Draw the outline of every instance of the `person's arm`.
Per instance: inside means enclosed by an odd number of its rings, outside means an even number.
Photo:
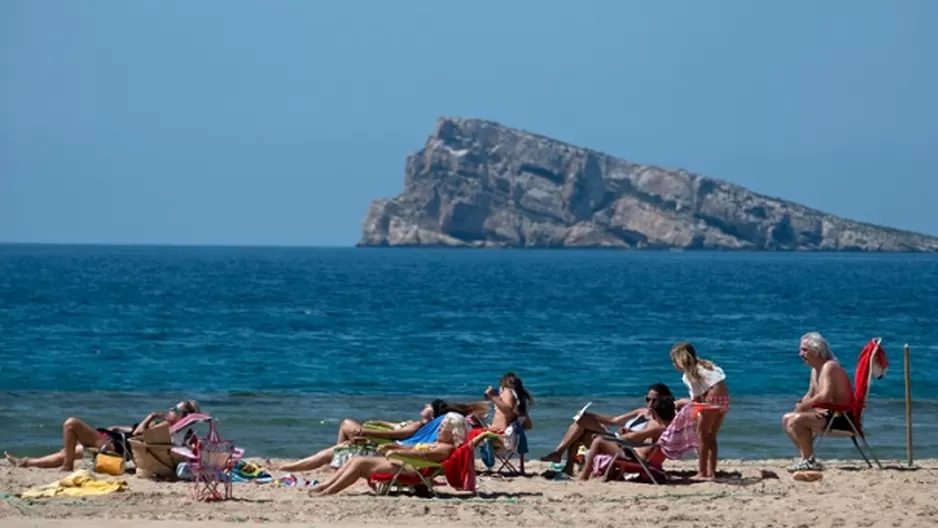
[[[805,395],[798,399],[796,403],[796,410],[798,405],[803,401],[813,397],[816,391],[817,384],[816,383],[816,370],[812,369],[809,382],[809,386],[808,390]]]
[[[135,430],[134,429],[133,427],[125,426],[112,426],[107,428],[107,430],[117,432],[131,433]]]
[[[394,422],[394,423],[386,421],[374,420],[369,420],[363,425],[375,425],[381,427],[389,428],[393,428],[399,422]]]
[[[610,415],[604,415],[596,414],[594,415],[599,422],[607,426],[620,426],[642,414],[645,410],[643,407],[618,416]]]
[[[533,428],[533,422],[529,415],[526,414],[525,416],[524,414],[522,426],[525,431],[529,430]]]
[[[368,437],[384,439],[400,440],[408,438],[414,435],[423,425],[419,422],[410,422],[406,425],[396,430],[374,430],[363,427],[359,432],[359,436],[363,436]]]
[[[159,419],[165,419],[165,414],[161,412],[155,412],[151,413],[131,431],[132,436],[136,436],[142,434],[144,430],[148,429],[151,425],[154,420]]]
[[[816,403],[828,403],[834,400],[833,394],[834,384],[832,378],[831,362],[827,362],[821,369],[817,377],[816,385],[809,389],[809,395],[801,400],[796,408],[796,412],[804,412],[811,411]]]
[[[489,387],[486,392],[497,409],[510,418],[516,417],[517,413],[515,408],[516,406],[516,402],[513,394],[509,391],[505,391],[497,397],[491,397],[495,390]],[[504,401],[507,396],[508,402]]]
[[[434,462],[442,462],[448,459],[454,450],[453,446],[446,444],[435,443],[430,449],[421,449],[419,450],[403,446],[399,449],[390,450],[384,454],[388,456],[393,455],[422,460],[426,460]]]
[[[666,427],[656,422],[651,423],[645,429],[627,433],[621,436],[621,439],[638,442],[653,441],[657,440],[664,431]]]
[[[676,409],[678,410],[691,403],[696,401],[700,401],[698,396],[696,399],[693,395],[694,393],[694,387],[686,373],[682,377],[682,381],[688,390],[688,398],[683,398],[676,401],[675,404]]]

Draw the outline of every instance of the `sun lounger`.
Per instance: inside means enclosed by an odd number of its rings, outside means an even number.
[[[612,435],[604,434],[603,438],[617,443],[621,451],[614,456],[606,468],[604,475],[605,480],[611,479],[615,471],[621,474],[628,473],[636,473],[654,484],[661,484],[667,480],[667,475],[663,468],[664,460],[677,460],[697,448],[695,423],[691,406],[684,406],[654,444],[649,444],[620,439]],[[638,455],[637,448],[652,448],[650,455],[646,458]]]
[[[404,488],[416,489],[423,488],[433,495],[438,484],[435,479],[444,476],[451,487],[458,490],[476,492],[474,451],[483,442],[496,438],[497,434],[480,429],[472,429],[469,433],[466,443],[458,447],[446,461],[439,463],[392,454],[388,457],[401,463],[395,473],[378,473],[371,475],[368,482],[378,495],[387,495],[393,490],[400,490]]]

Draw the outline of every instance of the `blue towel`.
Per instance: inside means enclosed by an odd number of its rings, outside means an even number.
[[[490,441],[486,441],[481,443],[479,448],[480,450],[480,457],[487,468],[491,469],[495,463],[495,459],[494,450]]]
[[[437,441],[439,430],[445,415],[437,418],[429,422],[423,426],[409,438],[397,442],[402,445],[412,446],[421,443],[432,443]]]
[[[523,422],[519,420],[516,424],[516,427],[518,427],[518,440],[517,453],[524,455],[528,453],[528,444],[527,440],[526,433],[523,427]]]

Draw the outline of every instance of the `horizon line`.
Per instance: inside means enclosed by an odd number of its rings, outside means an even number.
[[[576,248],[570,247],[551,248],[541,247],[493,247],[489,248],[479,247],[452,247],[427,245],[401,246],[360,246],[356,243],[349,245],[279,244],[251,244],[140,242],[29,242],[0,240],[0,247],[104,247],[171,248],[263,249],[356,249],[371,250],[378,249],[403,250],[424,249],[429,250],[486,251],[521,251],[526,252],[549,251],[571,252],[576,251],[626,253],[632,254],[665,253],[677,253],[700,254],[710,253],[725,254],[780,254],[784,255],[797,254],[802,255],[935,255],[935,252],[910,251],[860,251],[838,250],[781,250],[747,249],[699,249],[653,248],[636,249],[591,247]]]
[[[344,245],[287,244],[239,243],[198,243],[176,242],[64,242],[12,241],[0,240],[0,246],[81,246],[104,247],[194,247],[241,248],[321,248],[325,249],[346,248],[355,248],[355,244]]]

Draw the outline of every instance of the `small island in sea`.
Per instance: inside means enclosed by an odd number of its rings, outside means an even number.
[[[761,195],[734,184],[680,170],[672,170],[631,162],[486,120],[441,117],[423,148],[407,157],[404,192],[396,197],[372,201],[362,225],[361,247],[422,247],[593,248],[708,250],[908,252],[938,252],[938,238],[838,217],[792,202]]]

